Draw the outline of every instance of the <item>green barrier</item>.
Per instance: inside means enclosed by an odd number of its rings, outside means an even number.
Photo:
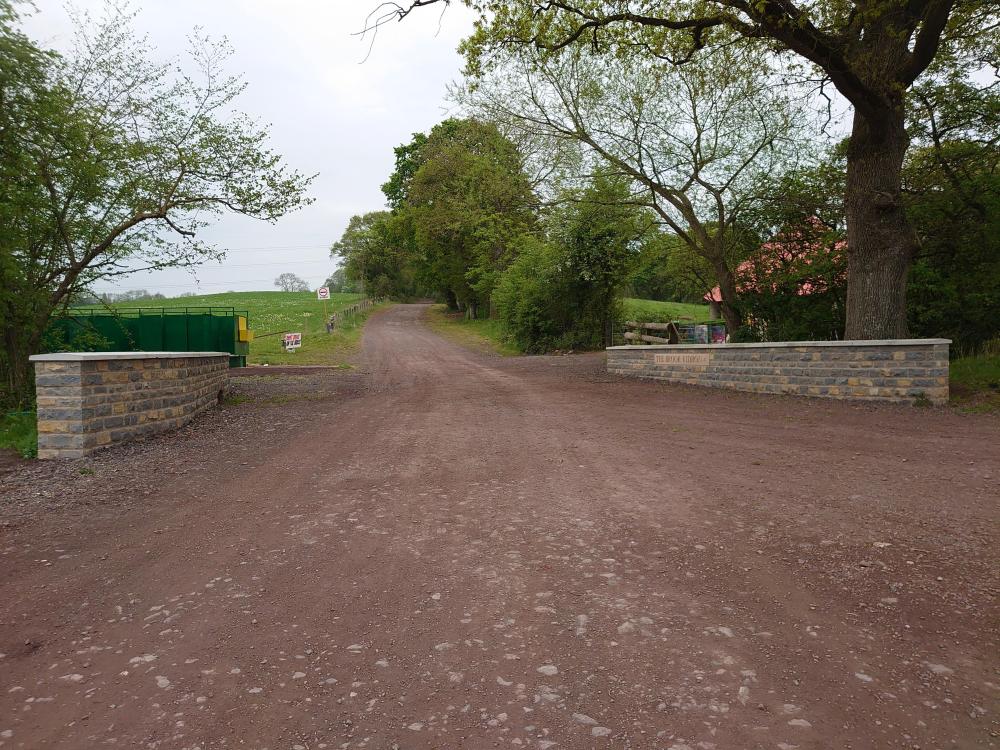
[[[249,319],[248,312],[226,307],[141,308],[99,308],[72,309],[51,323],[46,336],[53,351],[229,351],[231,367],[245,367],[250,343],[240,340],[238,318]]]

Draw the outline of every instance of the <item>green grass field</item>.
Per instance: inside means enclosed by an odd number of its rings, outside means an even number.
[[[173,298],[145,303],[121,303],[112,306],[120,308],[138,307],[159,308],[201,307],[206,306],[233,307],[238,311],[248,311],[249,325],[255,337],[250,346],[249,364],[324,364],[341,365],[356,350],[366,314],[356,315],[354,320],[345,320],[332,335],[325,332],[324,305],[313,292],[250,291]],[[332,314],[363,298],[360,294],[332,294],[326,309]],[[288,354],[281,349],[282,332],[302,332],[302,348]]]
[[[626,318],[630,320],[640,320],[644,322],[664,322],[685,317],[700,320],[707,319],[709,311],[708,304],[704,305],[631,298],[625,298],[624,303]]]

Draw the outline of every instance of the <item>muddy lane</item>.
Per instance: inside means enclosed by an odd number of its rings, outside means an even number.
[[[425,306],[399,305],[371,317],[364,336],[364,374],[357,388],[326,398],[247,408],[266,414],[244,455],[235,455],[224,433],[198,444],[195,468],[161,471],[155,440],[118,472],[83,477],[92,493],[112,496],[122,474],[150,475],[141,502],[59,509],[0,529],[0,748],[19,748],[524,748],[805,749],[809,748],[1000,748],[998,420],[935,409],[872,407],[708,391],[609,379],[594,356],[497,359],[461,348],[424,326]],[[0,504],[20,499],[23,489],[0,492]],[[55,478],[32,491],[59,493]]]

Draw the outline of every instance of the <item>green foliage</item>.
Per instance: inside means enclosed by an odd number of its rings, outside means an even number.
[[[34,458],[37,454],[37,420],[35,412],[12,412],[5,414],[0,413],[0,449],[13,449],[24,458]]]
[[[363,284],[348,277],[344,268],[339,268],[325,280],[324,285],[329,289],[331,293],[350,293],[352,294],[361,293],[363,289]]]
[[[432,130],[420,151],[420,164],[409,183],[405,210],[411,221],[415,245],[418,249],[422,278],[442,296],[470,309],[472,317],[477,317],[477,309],[487,305],[499,276],[515,256],[514,244],[521,235],[535,230],[535,198],[516,147],[492,125],[469,119],[444,121]]]
[[[572,320],[571,301],[566,295],[568,290],[561,263],[563,256],[555,246],[536,237],[524,237],[517,257],[504,274],[494,292],[494,300],[501,322],[515,346],[524,352],[537,353],[560,348],[573,348],[576,321]]]
[[[548,219],[548,241],[525,239],[521,247],[521,253],[503,276],[494,296],[500,318],[516,345],[523,350],[535,352],[553,349],[596,349],[609,343],[613,323],[622,318],[621,291],[636,265],[642,238],[650,232],[651,220],[647,210],[632,201],[628,180],[600,171],[581,192],[564,194],[562,204]]]
[[[175,66],[151,61],[147,42],[132,31],[132,17],[111,3],[104,18],[95,23],[82,14],[73,50],[63,58],[40,49],[15,29],[17,20],[7,0],[0,0],[0,197],[0,329],[4,333],[0,365],[0,403],[23,404],[30,400],[31,378],[27,357],[37,350],[51,316],[95,282],[145,270],[194,265],[223,254],[198,240],[198,232],[217,214],[230,211],[270,222],[308,202],[305,193],[311,179],[287,168],[267,144],[267,130],[233,109],[244,82],[224,72],[229,47],[198,35],[192,36],[189,68],[198,74],[187,75]]]
[[[341,238],[331,248],[331,256],[342,259],[344,276],[360,285],[372,298],[391,298],[404,300],[418,296],[423,292],[417,277],[417,269],[414,262],[410,227],[405,213],[393,214],[385,210],[352,216]]]
[[[700,302],[705,293],[717,284],[711,266],[707,260],[692,249],[689,244],[670,232],[657,232],[648,237],[643,244],[633,272],[628,283],[627,292],[635,298],[655,300],[675,300],[692,303]]]
[[[535,199],[517,148],[492,125],[472,119],[449,119],[435,126],[428,135],[415,134],[410,143],[396,147],[396,169],[382,188],[392,210],[355,216],[330,253],[344,260],[344,275],[363,284],[370,295],[402,299],[432,295],[445,300],[452,309],[468,309],[472,317],[487,307],[499,276],[512,260],[514,244],[519,235],[536,230]]]
[[[697,131],[705,118],[678,119],[643,111],[631,127],[614,122],[616,115],[663,90],[652,81],[633,95],[621,95],[614,76],[648,65],[669,80],[671,70],[697,70],[701,60],[723,51],[735,59],[777,61],[776,82],[762,85],[769,92],[790,91],[804,80],[824,80],[853,107],[852,143],[846,154],[852,166],[841,194],[849,210],[853,292],[847,329],[852,338],[904,334],[907,326],[903,317],[905,278],[916,242],[899,195],[906,135],[903,131],[905,103],[919,95],[921,86],[931,78],[946,84],[954,116],[989,111],[967,106],[984,87],[996,88],[996,71],[1000,57],[1000,5],[980,0],[937,2],[886,0],[870,3],[829,0],[774,2],[734,2],[730,0],[685,0],[635,3],[606,0],[566,0],[559,2],[524,2],[520,0],[485,0],[469,3],[480,16],[473,35],[462,44],[473,89],[489,88],[492,80],[510,78],[511,57],[533,55],[529,64],[520,66],[528,80],[508,88],[495,106],[502,110],[523,91],[535,110],[548,109],[527,119],[532,131],[560,127],[564,138],[579,138],[597,151],[606,142],[629,145],[623,164],[634,158],[643,162],[636,179],[663,178],[655,162],[664,149],[650,145],[661,132],[680,142],[686,132]],[[591,84],[554,98],[546,88],[574,57],[602,57],[606,67]],[[732,136],[700,139],[692,154],[701,153],[706,144],[721,145],[723,154],[760,163],[763,152],[745,149],[739,137],[755,127],[758,117],[742,115]],[[727,320],[739,318],[727,307],[736,294],[710,245],[707,254],[715,259]],[[588,122],[595,112],[587,93],[609,94],[614,103],[594,126]],[[688,87],[704,113],[718,111],[720,101],[693,83]],[[710,71],[702,80],[726,83],[748,68],[737,64]],[[811,90],[818,108],[830,106],[829,95],[821,85]],[[589,60],[583,70],[571,70],[571,79],[580,80],[597,66]],[[560,126],[562,104],[571,112],[566,126]],[[661,193],[664,204],[678,197],[676,190]],[[785,126],[772,144],[786,140]],[[702,175],[696,172],[689,184],[702,183]],[[668,102],[683,101],[684,95],[666,97]],[[756,73],[750,79],[758,85],[764,79]]]
[[[422,163],[421,150],[427,142],[427,136],[422,133],[414,133],[411,141],[407,144],[402,144],[394,148],[395,160],[395,168],[389,179],[381,188],[387,199],[387,203],[392,211],[399,211],[405,206],[408,195],[409,186],[416,172]]]
[[[903,168],[906,209],[922,243],[910,277],[908,292],[908,314],[911,331],[916,336],[940,336],[952,339],[958,348],[969,349],[1000,335],[1000,145],[1000,90],[978,88],[950,71],[916,88],[911,99],[914,145]]]
[[[950,365],[951,402],[971,411],[990,412],[1000,412],[1000,339],[995,339],[982,345],[979,352],[953,360]]]

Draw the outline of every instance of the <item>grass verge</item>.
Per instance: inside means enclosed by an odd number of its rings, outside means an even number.
[[[501,356],[515,356],[522,353],[513,345],[506,341],[499,320],[483,319],[470,320],[465,318],[463,313],[448,312],[446,305],[435,305],[427,312],[427,322],[432,330],[465,347],[497,354]]]
[[[963,357],[953,360],[950,364],[950,389],[952,405],[959,407],[962,411],[990,413],[1000,413],[1000,353],[991,353],[987,352],[979,355]]]
[[[0,416],[0,449],[12,449],[18,452],[23,458],[34,458],[37,454],[37,428],[35,412],[12,412]]]
[[[251,352],[248,358],[248,364],[289,365],[326,365],[346,367],[350,366],[346,360],[352,357],[358,350],[364,325],[371,312],[385,308],[390,303],[383,303],[349,318],[342,318],[332,333],[326,333],[322,315],[316,316],[315,325],[302,325],[302,347],[294,352],[286,352],[281,349],[281,335],[255,340],[251,345]]]

